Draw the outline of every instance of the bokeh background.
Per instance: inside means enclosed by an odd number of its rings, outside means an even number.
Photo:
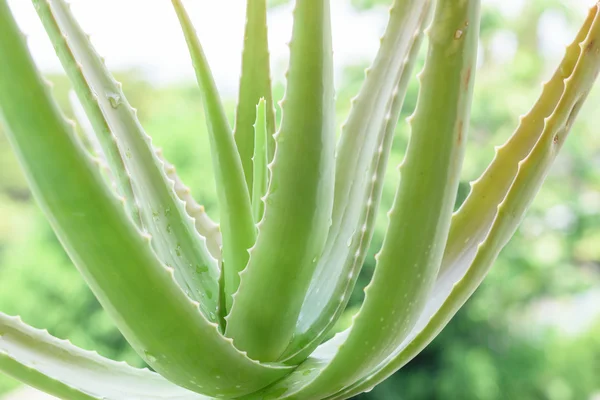
[[[438,338],[409,365],[371,392],[358,396],[362,400],[427,400],[431,399],[498,400],[583,400],[600,398],[600,84],[592,93],[563,151],[516,236],[501,255],[486,281]],[[141,0],[73,0],[73,9],[114,72],[124,84],[124,90],[157,145],[164,148],[166,157],[176,164],[181,176],[215,220],[218,216],[203,110],[185,45],[169,2]],[[85,348],[96,349],[105,356],[142,365],[80,278],[33,200],[15,158],[0,129],[0,309]],[[550,76],[593,0],[483,0],[483,16],[476,86],[470,129],[470,140],[457,207],[469,191],[468,182],[478,176],[493,157],[495,145],[503,144],[540,92],[540,83]],[[348,113],[350,98],[355,95],[364,77],[363,71],[377,50],[378,38],[385,26],[386,11],[392,0],[332,0],[339,124]],[[236,100],[245,5],[242,0],[189,0],[187,4],[203,41],[231,117]],[[36,61],[55,86],[54,93],[67,114],[71,114],[68,98],[70,88],[30,2],[13,0],[11,5],[28,39]],[[372,250],[347,313],[338,328],[343,327],[362,299],[362,293],[374,266],[373,254],[379,246],[398,176],[394,166],[402,160],[409,133],[404,120],[414,109],[418,88],[416,81],[412,82],[394,144],[379,223]],[[289,2],[273,0],[269,17],[274,86],[277,97],[283,96],[283,81],[291,23]],[[17,399],[18,383],[0,375],[0,398]],[[18,398],[36,400],[36,395],[29,391]]]

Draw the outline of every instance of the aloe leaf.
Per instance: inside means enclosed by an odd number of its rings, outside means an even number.
[[[100,143],[92,125],[86,114],[84,109],[75,92],[71,90],[69,93],[69,102],[77,123],[81,130],[84,138],[84,144],[90,151],[92,155],[101,159],[108,165],[106,155]],[[121,159],[121,164],[124,171],[124,166]],[[128,181],[129,185],[130,181]]]
[[[342,135],[337,147],[336,165],[335,199],[332,218],[331,236],[336,240],[339,235],[345,234],[350,238],[357,226],[350,216],[358,214],[362,206],[362,195],[371,177],[366,172],[375,153],[378,135],[385,121],[387,111],[386,107],[397,82],[397,74],[406,58],[422,18],[425,9],[429,2],[421,0],[396,1],[391,9],[387,29],[381,40],[381,45],[377,56],[372,66],[367,70],[366,79],[358,96],[353,100],[350,114],[342,129]]]
[[[263,219],[258,225],[258,234],[255,246],[251,249],[248,267],[242,272],[240,288],[234,297],[234,304],[228,317],[226,335],[233,338],[237,346],[256,359],[272,361],[280,357],[292,337],[298,315],[313,273],[324,246],[330,222],[333,199],[335,128],[332,49],[329,0],[297,0],[292,39],[290,46],[290,64],[286,94],[282,104],[283,116],[281,130],[275,135],[276,147],[274,159],[270,165],[271,172]]]
[[[155,153],[164,166],[165,171],[167,175],[174,183],[174,189],[177,195],[185,204],[185,208],[189,215],[194,219],[194,223],[199,234],[206,239],[206,246],[211,255],[216,259],[220,259],[221,255],[221,236],[218,224],[213,221],[208,215],[203,207],[197,203],[191,194],[190,190],[181,180],[176,172],[176,168],[165,159],[163,154],[162,149],[155,149]],[[69,95],[72,110],[79,125],[82,129],[91,150],[94,155],[104,160],[106,159],[104,152],[92,125],[87,116],[84,109],[75,92],[71,91]],[[109,180],[113,182],[114,178]]]
[[[76,119],[73,123],[77,129],[78,135],[82,142],[82,145],[87,149],[89,153],[95,160],[105,180],[113,189],[116,193],[120,192],[116,179],[108,163],[106,156],[90,122],[86,115],[84,110],[75,92],[69,91],[69,100],[71,107]],[[136,208],[134,212],[130,208],[129,211],[136,220],[137,224],[141,224],[139,217],[139,210]]]
[[[70,62],[68,68],[71,72],[70,76],[82,99],[86,102],[88,110],[92,111],[89,117],[84,117],[86,113],[86,108],[79,99],[78,94],[72,91],[68,95],[75,116],[82,130],[83,136],[96,157],[102,160],[101,167],[108,171],[109,180],[115,185],[116,191],[124,197],[126,208],[138,227],[142,225],[139,207],[135,200],[131,179],[124,162],[123,157],[118,147],[116,139],[97,104],[96,96],[85,80],[81,65],[75,62]],[[50,39],[56,42],[65,42],[67,38],[63,38],[57,23],[50,18],[45,20],[54,34]],[[67,46],[62,46],[61,50],[65,59],[74,57]]]
[[[175,166],[169,163],[164,157],[162,149],[156,149],[155,151],[158,157],[164,165],[164,168],[167,175],[174,183],[174,189],[176,194],[185,204],[185,208],[189,216],[193,218],[196,229],[201,236],[206,239],[206,246],[211,255],[217,260],[221,260],[221,253],[222,239],[219,225],[212,220],[206,212],[204,206],[198,204],[191,194],[191,190],[184,184],[177,174]]]
[[[437,5],[433,23],[428,32],[430,43],[425,69],[421,76],[421,88],[416,110],[411,122],[412,132],[405,160],[401,168],[402,177],[389,217],[390,221],[372,280],[365,290],[366,296],[359,313],[354,316],[351,327],[341,336],[340,343],[324,344],[321,349],[335,354],[320,368],[301,365],[294,373],[267,389],[266,395],[287,388],[281,399],[322,398],[334,394],[368,374],[384,360],[409,334],[424,308],[437,274],[442,258],[459,181],[472,96],[479,30],[480,1],[472,0],[457,3],[453,0],[440,0]]]
[[[267,109],[266,102],[262,97],[258,104],[256,114],[256,122],[254,126],[255,133],[253,163],[253,174],[252,207],[254,220],[259,223],[264,213],[264,202],[263,197],[266,193],[268,182],[268,155],[267,140],[268,136],[267,123]]]
[[[347,196],[344,210],[337,215],[338,224],[332,225],[324,253],[318,264],[300,314],[293,340],[288,347],[285,358],[290,363],[305,359],[320,342],[342,313],[358,276],[372,238],[375,219],[380,201],[383,181],[397,123],[415,62],[421,46],[425,22],[431,8],[429,2],[398,2],[392,10],[388,34],[384,35],[379,56],[367,77],[366,86],[356,100],[349,122],[345,125],[340,153],[354,152],[352,157],[346,156],[346,160],[355,159],[354,164],[338,163],[338,173],[343,178],[336,181],[336,187],[351,186],[351,191],[342,191]],[[371,97],[371,93],[387,91],[388,76],[380,74],[381,69],[388,74],[396,74],[395,89],[390,92],[388,102],[383,111],[372,112],[370,108],[371,100],[381,102],[381,96]],[[408,15],[418,12],[422,13],[416,21],[417,28],[405,21]],[[396,57],[384,56],[398,51],[405,57],[399,65]],[[410,37],[408,49],[397,43],[400,38]],[[359,177],[351,180],[344,168],[352,169]],[[380,86],[372,84],[375,79]],[[396,69],[390,69],[390,62]],[[375,135],[375,128],[380,131]]]
[[[249,192],[244,179],[244,173],[239,155],[237,151],[233,135],[225,114],[211,71],[191,21],[180,0],[171,0],[177,14],[189,49],[196,73],[198,83],[202,92],[207,119],[217,188],[217,195],[220,206],[220,217],[223,245],[222,257],[224,272],[224,287],[226,307],[229,311],[232,302],[231,295],[237,291],[240,279],[239,274],[246,266],[249,258],[248,249],[254,244],[256,232],[252,216]]]
[[[471,184],[471,191],[460,209],[453,217],[451,228],[442,266],[441,273],[453,267],[455,263],[461,263],[466,269],[475,256],[478,246],[488,233],[497,212],[497,206],[505,197],[518,171],[518,163],[526,157],[537,142],[544,127],[544,121],[554,110],[564,91],[565,85],[564,80],[572,74],[581,53],[580,44],[586,37],[593,21],[593,14],[585,22],[574,41],[567,49],[563,60],[549,81],[543,85],[543,90],[538,100],[527,114],[521,118],[519,124],[514,133],[505,144],[497,148],[495,157],[482,176]]]
[[[117,362],[101,357],[98,353],[83,350],[66,341],[53,337],[45,331],[35,329],[23,323],[21,319],[0,313],[0,371],[8,374],[24,383],[57,397],[75,400],[139,400],[143,399],[156,400],[201,400],[210,398],[189,391],[166,380],[161,376],[146,369],[140,369],[132,367],[123,362]]]
[[[87,35],[80,28],[63,0],[33,0],[36,10],[73,85],[107,155],[118,151],[123,162],[125,174],[131,176],[135,204],[140,213],[142,228],[152,236],[151,244],[162,262],[175,269],[176,279],[191,299],[200,302],[202,311],[211,321],[216,321],[218,282],[219,269],[216,262],[206,248],[204,239],[198,235],[192,219],[187,215],[184,204],[177,196],[173,188],[174,184],[166,175],[163,164],[156,155],[149,136],[144,132],[137,118],[135,110],[128,103],[121,88],[107,70],[102,60],[94,50]]]
[[[255,141],[253,125],[257,117],[256,106],[261,98],[265,98],[267,135],[268,161],[272,160],[275,149],[274,134],[276,129],[275,114],[272,95],[270,72],[270,59],[268,45],[267,12],[266,0],[247,0],[246,21],[242,59],[242,68],[239,89],[239,93],[234,130],[234,136],[245,174],[248,188],[252,196],[253,184],[253,165],[252,158],[254,153]]]
[[[331,399],[345,399],[372,388],[409,362],[435,338],[479,286],[500,252],[515,232],[526,211],[536,194],[565,140],[579,110],[600,70],[600,8],[597,4],[591,10],[588,18],[577,38],[575,44],[569,47],[562,65],[570,68],[571,74],[564,78],[563,90],[559,101],[554,101],[555,92],[545,90],[539,102],[548,101],[555,104],[554,110],[546,117],[541,116],[544,125],[538,128],[538,139],[530,153],[518,163],[518,171],[505,197],[497,208],[497,213],[490,228],[485,237],[478,245],[475,257],[466,264],[456,262],[439,276],[428,304],[408,338],[383,361],[371,374]]]
[[[6,0],[0,0],[0,53],[4,55],[0,68],[0,120],[6,128],[7,136],[23,168],[34,195],[67,252],[100,302],[138,354],[164,377],[183,387],[213,396],[217,395],[234,397],[255,391],[287,374],[289,369],[275,365],[264,365],[251,360],[232,345],[232,341],[219,333],[217,324],[209,321],[200,311],[200,304],[189,299],[175,281],[173,269],[160,262],[150,244],[150,236],[139,231],[125,210],[122,202],[103,181],[96,167],[53,101],[28,52],[25,41],[10,13]]]

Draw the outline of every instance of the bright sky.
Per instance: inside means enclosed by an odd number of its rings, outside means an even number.
[[[93,42],[111,69],[139,68],[153,82],[162,83],[194,79],[186,47],[177,20],[168,0],[71,0],[73,10],[85,30],[92,35]],[[245,0],[189,0],[185,2],[197,29],[212,67],[218,84],[223,91],[233,93],[238,83],[238,79],[245,13]],[[332,0],[335,60],[338,67],[352,62],[372,59],[377,49],[379,36],[385,26],[386,14],[384,9],[358,13],[351,8],[348,0]],[[62,70],[30,0],[8,0],[23,31],[28,35],[30,47],[37,62],[44,71],[53,72]],[[269,17],[269,29],[274,79],[281,80],[285,69],[287,54],[286,43],[289,39],[292,26],[290,6],[282,6],[271,11]],[[544,30],[542,35],[547,42],[562,55],[562,47],[556,43],[567,44],[573,33],[568,31],[560,17],[550,15],[543,24]],[[508,14],[518,13],[525,0],[483,0],[484,3],[494,3]],[[510,54],[510,34],[498,37],[498,52]],[[593,4],[596,0],[567,0],[584,15],[586,7]]]

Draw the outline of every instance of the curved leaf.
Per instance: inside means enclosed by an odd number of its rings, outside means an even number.
[[[391,12],[390,22],[377,58],[366,79],[365,85],[354,103],[350,117],[343,131],[337,158],[336,184],[337,192],[332,225],[323,255],[318,263],[298,319],[294,336],[285,354],[286,362],[292,363],[305,359],[320,342],[342,313],[348,301],[372,239],[375,219],[380,201],[384,177],[395,130],[415,61],[420,49],[426,20],[430,10],[430,2],[413,1],[409,2],[397,1]],[[395,90],[389,91],[389,75],[395,75]],[[371,110],[372,104],[381,105],[382,109]],[[387,103],[383,105],[385,98],[384,92],[388,94]],[[420,17],[412,22],[413,14]]]
[[[132,346],[161,375],[183,387],[210,395],[240,396],[257,390],[287,374],[289,368],[259,364],[237,350],[230,340],[220,335],[217,324],[208,321],[199,309],[200,305],[188,298],[174,280],[174,270],[161,264],[149,243],[150,237],[140,232],[125,211],[121,200],[112,193],[65,121],[36,70],[23,38],[4,0],[0,0],[0,53],[6,56],[0,64],[0,118],[7,130],[8,138],[22,165],[34,195],[67,252],[100,302]]]
[[[177,196],[173,188],[174,184],[166,175],[163,164],[156,155],[149,136],[145,133],[137,119],[136,112],[128,103],[119,84],[113,78],[91,45],[88,37],[80,28],[63,0],[33,0],[37,12],[73,85],[107,155],[119,151],[124,164],[125,173],[132,178],[132,183],[134,199],[125,199],[125,204],[133,201],[140,214],[143,229],[152,236],[151,243],[161,261],[174,269],[177,281],[191,299],[200,302],[201,308],[206,317],[213,321],[217,321],[216,311],[217,307],[216,296],[210,296],[218,292],[218,265],[206,248],[205,239],[199,236],[194,226],[194,222],[187,214],[183,203]]]
[[[246,267],[248,260],[248,249],[254,244],[256,231],[252,217],[249,191],[244,179],[244,173],[231,130],[228,122],[209,66],[191,21],[180,0],[171,0],[179,19],[195,69],[198,83],[202,93],[209,131],[209,135],[219,203],[223,248],[222,254],[224,287],[220,288],[224,291],[226,306],[226,310],[230,309],[232,301],[231,296],[237,291],[239,284],[239,273]]]
[[[18,318],[0,313],[0,370],[27,384],[54,396],[64,399],[81,400],[206,400],[210,398],[194,393],[173,384],[161,376],[146,369],[138,369],[121,362],[117,362],[101,357],[98,353],[83,350],[66,341],[50,336],[47,331],[38,330],[26,325]]]
[[[572,74],[581,53],[580,43],[584,41],[589,32],[593,19],[593,15],[589,16],[583,25],[572,44],[568,46],[563,60],[549,81],[543,85],[543,90],[539,98],[529,112],[521,118],[519,124],[514,133],[505,144],[497,148],[494,159],[479,179],[471,183],[471,191],[459,210],[454,215],[442,265],[441,273],[453,267],[454,263],[461,263],[466,268],[474,258],[479,244],[484,240],[490,229],[497,212],[497,207],[506,195],[518,171],[518,163],[526,157],[537,142],[544,127],[544,121],[555,109],[565,89],[565,80]]]
[[[204,206],[198,204],[191,194],[191,190],[183,183],[177,174],[175,166],[169,163],[164,157],[162,149],[157,149],[156,154],[163,164],[167,175],[174,183],[174,189],[176,194],[185,204],[185,208],[189,216],[193,218],[196,229],[201,236],[206,239],[206,245],[209,252],[215,259],[220,260],[221,256],[222,239],[219,225],[212,220],[206,212]]]
[[[268,150],[267,146],[268,138],[266,101],[262,97],[258,104],[256,114],[256,122],[254,126],[255,133],[254,148],[254,152],[252,160],[253,166],[253,174],[252,207],[254,220],[257,222],[262,219],[264,212],[264,201],[263,197],[266,193],[268,185]]]
[[[256,112],[256,106],[261,98],[265,98],[268,161],[272,160],[275,149],[275,144],[273,136],[276,130],[275,113],[272,95],[270,72],[270,59],[268,45],[267,12],[266,0],[247,0],[246,21],[242,59],[242,68],[240,80],[238,101],[235,121],[234,136],[245,174],[248,188],[252,195],[253,185],[253,164],[252,160],[255,144],[255,135],[253,127],[254,122],[259,116]]]
[[[439,0],[433,23],[429,31],[430,45],[417,106],[412,123],[412,134],[402,169],[402,177],[389,217],[390,221],[372,280],[366,290],[365,300],[358,314],[354,316],[351,327],[335,341],[320,346],[335,354],[319,369],[303,363],[292,374],[265,391],[267,395],[285,389],[282,399],[324,398],[341,390],[367,375],[384,360],[409,334],[425,306],[442,258],[459,180],[465,143],[466,123],[469,119],[479,28],[480,0],[468,0],[458,3],[453,0]],[[458,38],[455,32],[458,28],[463,32]]]
[[[211,219],[206,212],[203,206],[199,205],[192,196],[190,190],[181,180],[176,172],[176,168],[165,159],[161,149],[155,149],[155,153],[164,166],[165,171],[169,179],[174,182],[174,189],[177,195],[185,204],[185,208],[189,216],[193,218],[196,229],[201,236],[206,239],[206,246],[211,255],[216,259],[221,259],[221,235],[218,224]],[[87,116],[84,109],[75,92],[70,92],[69,97],[70,103],[76,118],[94,155],[106,161],[105,154],[92,125]],[[114,184],[114,179],[110,170],[107,171],[110,182]]]
[[[234,304],[228,317],[226,335],[233,338],[238,347],[247,351],[251,357],[265,361],[274,361],[280,357],[292,337],[300,309],[315,268],[324,246],[330,222],[333,199],[334,169],[335,117],[330,11],[329,0],[297,0],[295,9],[293,33],[290,48],[290,65],[285,98],[282,102],[283,118],[281,127],[275,138],[276,148],[274,160],[270,165],[271,175],[263,219],[258,225],[258,236],[255,246],[251,249],[248,267],[242,272],[240,288],[234,297]]]
[[[592,9],[574,45],[569,47],[563,64],[572,66],[571,74],[564,79],[564,90],[552,113],[544,121],[543,127],[538,127],[538,139],[532,150],[522,161],[518,162],[518,171],[506,196],[498,206],[498,211],[486,236],[478,245],[475,257],[468,264],[454,263],[439,276],[428,304],[408,338],[383,361],[371,374],[330,399],[346,399],[368,390],[384,380],[411,360],[433,340],[475,291],[491,267],[501,250],[514,234],[528,207],[537,192],[564,142],[579,110],[600,70],[600,8],[597,4]],[[544,91],[541,101],[552,102],[555,94]],[[579,57],[574,65],[572,57]]]

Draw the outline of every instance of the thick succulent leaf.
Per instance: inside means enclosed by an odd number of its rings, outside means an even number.
[[[564,79],[564,90],[552,113],[547,117],[540,116],[544,121],[543,126],[537,128],[537,141],[530,153],[518,164],[518,171],[506,196],[499,205],[497,214],[487,235],[479,244],[474,259],[465,266],[461,263],[455,263],[439,276],[427,306],[409,337],[382,362],[371,374],[348,389],[330,399],[346,399],[370,389],[406,364],[433,340],[474,292],[482,281],[500,252],[515,232],[527,209],[536,194],[565,140],[579,110],[600,70],[600,8],[597,4],[592,9],[575,45],[569,47],[565,58],[566,64],[572,67],[572,73]],[[551,101],[555,93],[543,92],[544,101]],[[579,56],[577,62],[573,65],[574,50]]]
[[[233,338],[238,347],[247,351],[252,358],[271,361],[280,357],[292,337],[299,312],[315,268],[324,246],[330,224],[333,199],[335,128],[332,49],[329,0],[297,0],[292,39],[290,46],[290,64],[286,94],[282,104],[283,116],[281,128],[275,137],[276,147],[274,159],[270,166],[271,172],[263,219],[258,225],[259,231],[256,244],[251,250],[248,267],[241,274],[242,284],[234,297],[234,304],[228,318],[226,335]]]
[[[272,160],[275,149],[274,134],[276,129],[275,114],[272,96],[270,72],[270,58],[268,46],[267,11],[266,0],[247,0],[245,33],[244,38],[244,46],[242,56],[242,69],[239,90],[239,94],[234,131],[234,135],[237,147],[245,173],[247,185],[252,194],[253,186],[253,165],[252,158],[254,153],[255,139],[253,125],[257,117],[256,106],[261,98],[265,98],[267,135],[268,161]]]
[[[335,393],[367,375],[384,360],[410,333],[425,305],[441,262],[459,180],[472,94],[479,28],[479,0],[469,0],[459,3],[452,0],[439,0],[435,14],[435,18],[429,33],[430,45],[425,69],[421,77],[422,85],[412,126],[412,134],[402,170],[402,178],[389,217],[390,221],[372,281],[367,288],[365,300],[348,331],[341,335],[341,344],[335,341],[321,346],[321,350],[334,353],[333,357],[320,368],[312,366],[310,358],[290,375],[268,389],[266,394],[284,392],[281,398],[290,399],[324,398]]]
[[[190,52],[197,78],[203,97],[209,132],[220,212],[220,218],[223,246],[222,252],[224,288],[226,307],[229,311],[232,302],[231,295],[237,291],[239,284],[239,274],[247,265],[249,256],[248,249],[254,244],[256,231],[252,216],[249,192],[244,177],[244,173],[239,155],[237,151],[233,135],[225,114],[211,71],[191,21],[180,0],[171,0],[178,17]]]
[[[219,225],[212,220],[206,212],[204,206],[198,204],[191,194],[191,190],[184,184],[177,174],[175,166],[169,163],[164,157],[162,149],[157,149],[156,154],[163,164],[167,175],[174,183],[174,190],[177,195],[185,204],[185,209],[189,216],[193,218],[196,229],[201,236],[206,239],[206,246],[211,255],[217,260],[221,260],[221,253],[222,239]]]
[[[163,164],[167,175],[174,183],[174,189],[177,195],[185,204],[185,208],[189,215],[194,219],[194,223],[199,234],[206,239],[206,246],[211,255],[216,259],[220,259],[221,255],[221,235],[218,224],[213,221],[208,215],[203,207],[197,203],[191,194],[190,190],[182,181],[177,174],[176,168],[165,159],[161,149],[155,149],[156,155]],[[69,92],[69,98],[73,112],[78,123],[81,128],[93,155],[105,161],[106,159],[103,149],[99,141],[93,126],[87,116],[85,110],[75,92]],[[109,169],[109,181],[113,184],[114,180]]]
[[[70,90],[69,98],[71,109],[76,119],[75,127],[79,128],[77,131],[84,147],[88,150],[89,154],[95,159],[106,181],[113,189],[116,193],[120,192],[116,179],[110,167],[105,153],[85,112],[75,92]],[[130,208],[129,211],[133,218],[135,218],[137,225],[141,224],[139,217],[139,209],[134,211]],[[136,206],[130,203],[130,206]]]
[[[103,181],[97,169],[52,100],[48,90],[35,68],[24,39],[11,15],[6,0],[0,0],[0,53],[4,55],[0,68],[0,120],[6,128],[7,136],[19,159],[34,195],[67,252],[104,308],[136,351],[159,373],[180,386],[210,395],[238,396],[255,391],[285,375],[288,369],[272,365],[263,365],[251,360],[232,345],[232,341],[219,333],[217,324],[210,322],[200,311],[198,303],[190,300],[176,283],[173,270],[159,261],[149,242],[151,237],[140,232],[124,209],[122,202]]]
[[[88,118],[84,109],[76,93],[72,89],[69,93],[69,101],[72,113],[75,117],[76,122],[81,130],[81,133],[84,139],[84,144],[88,149],[92,155],[101,159],[108,165],[107,157],[99,141],[92,124]],[[115,191],[120,191],[117,187]]]
[[[87,84],[82,69],[82,65],[77,63],[69,49],[66,40],[53,17],[49,16],[44,19],[51,40],[55,43],[62,43],[61,47],[55,46],[56,50],[62,55],[61,60],[72,59],[64,66],[70,73],[69,75],[78,91],[68,93],[72,109],[82,131],[85,142],[92,151],[94,155],[102,161],[101,167],[108,171],[108,175],[117,192],[125,198],[125,205],[128,212],[132,217],[138,227],[142,225],[140,211],[133,192],[131,177],[126,168],[122,154],[119,149],[115,138],[98,105],[96,97],[92,89]],[[37,8],[43,16],[45,11],[50,11],[50,4]],[[78,96],[87,104],[85,108]],[[86,116],[87,110],[90,110],[89,117]]]
[[[263,197],[266,193],[268,185],[268,153],[267,142],[268,138],[267,121],[267,107],[265,99],[261,99],[258,104],[256,114],[256,122],[254,126],[255,133],[254,148],[254,154],[252,159],[253,167],[253,174],[252,207],[254,220],[259,223],[264,213],[264,201]]]
[[[422,34],[431,3],[417,2],[398,2],[391,11],[389,34],[384,35],[379,55],[367,78],[366,86],[356,100],[350,119],[343,132],[347,137],[342,139],[342,153],[355,152],[353,165],[338,163],[338,174],[343,178],[336,181],[336,187],[350,185],[351,190],[343,194],[348,195],[344,209],[334,216],[335,221],[330,230],[325,250],[318,264],[299,316],[295,334],[285,354],[286,362],[293,363],[306,358],[322,340],[324,336],[342,314],[357,279],[372,238],[375,219],[380,201],[387,162],[399,116],[413,69],[422,41]],[[378,94],[387,90],[388,75],[381,76],[380,70],[396,75],[395,89],[390,92],[387,104],[382,111],[370,112],[371,101],[381,103],[381,96],[370,97],[372,91]],[[421,11],[415,34],[410,29],[414,25],[405,21],[406,15],[416,11]],[[401,38],[410,38],[408,50],[396,43]],[[387,55],[402,51],[403,61],[398,65],[396,58]],[[357,175],[357,179],[351,180],[344,168],[353,169]],[[372,85],[373,79],[379,82],[379,86]],[[395,66],[396,70],[390,69],[390,61]],[[398,29],[397,24],[403,25],[404,29]],[[356,140],[356,136],[361,136],[361,140]],[[381,115],[381,119],[372,119]]]
[[[201,400],[210,398],[191,392],[168,381],[161,376],[146,369],[138,369],[121,362],[117,362],[101,357],[98,353],[83,350],[66,341],[53,337],[46,331],[38,330],[26,325],[17,317],[10,317],[0,312],[0,370],[27,384],[54,396],[64,399],[79,400],[163,400]]]
[[[128,103],[120,86],[109,73],[102,60],[93,49],[87,35],[80,29],[64,0],[33,0],[37,12],[73,85],[107,155],[119,151],[127,175],[131,176],[135,204],[140,213],[143,229],[152,236],[151,244],[162,261],[175,270],[176,279],[190,298],[200,302],[203,313],[213,321],[217,321],[218,265],[206,248],[205,241],[196,231],[193,220],[187,215],[184,204],[177,196],[173,188],[174,184],[166,175],[163,163],[156,155],[149,136],[143,131],[135,112]]]
[[[564,80],[572,74],[581,53],[580,44],[587,36],[593,20],[593,14],[585,22],[574,41],[567,49],[563,60],[549,81],[543,85],[543,90],[541,95],[530,111],[520,119],[519,125],[514,133],[505,144],[497,148],[495,157],[482,176],[471,184],[471,191],[460,209],[454,215],[442,266],[441,273],[453,267],[455,263],[460,263],[463,267],[463,273],[474,258],[479,245],[485,238],[488,233],[497,212],[497,207],[506,195],[518,171],[518,163],[526,157],[537,142],[544,127],[544,121],[554,110],[564,91],[565,85]]]
[[[351,216],[359,214],[363,204],[362,196],[371,176],[366,172],[376,152],[378,134],[384,125],[387,111],[386,107],[397,83],[397,76],[407,56],[428,2],[421,0],[397,0],[390,11],[390,17],[387,29],[381,40],[381,46],[373,65],[367,72],[366,79],[360,93],[353,101],[349,118],[342,128],[342,135],[337,149],[336,160],[335,200],[332,217],[331,237],[330,241],[337,241],[337,236],[345,234],[350,240],[357,227],[356,216],[353,221]]]

